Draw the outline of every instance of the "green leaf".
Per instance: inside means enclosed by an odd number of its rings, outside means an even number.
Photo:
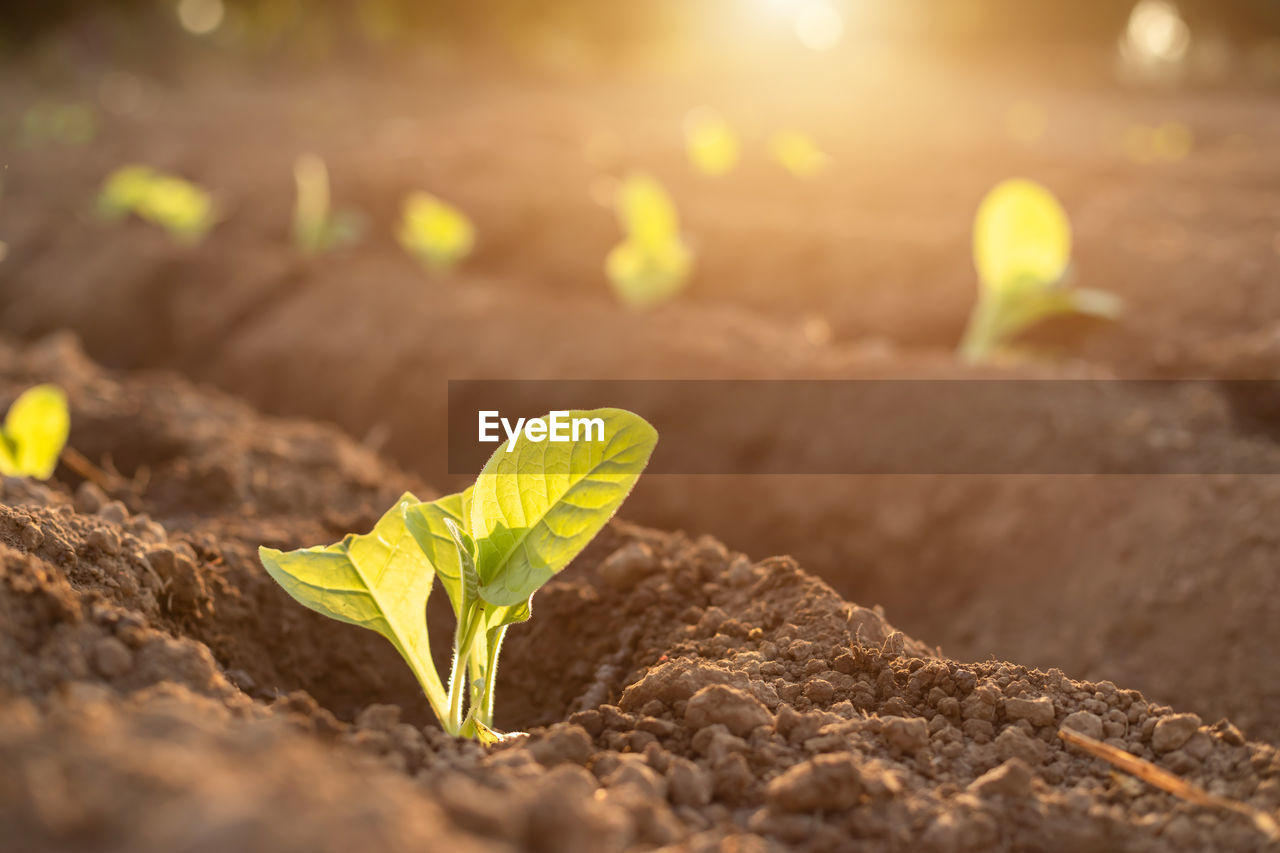
[[[463,527],[465,523],[464,507],[465,493],[456,493],[431,502],[424,502],[405,505],[403,509],[406,528],[412,536],[438,575],[456,616],[461,613],[463,601],[462,577],[456,544],[448,528],[450,522]]]
[[[470,220],[457,208],[430,194],[419,192],[409,196],[405,203],[398,238],[404,248],[436,269],[449,269],[469,255],[475,245],[475,229]]]
[[[1011,179],[1000,183],[985,196],[976,214],[973,239],[975,264],[983,287],[997,293],[1011,289],[1028,279],[1049,287],[1061,279],[1070,262],[1072,241],[1070,224],[1062,206],[1047,188],[1031,180]]]
[[[664,188],[652,178],[643,174],[633,174],[624,181],[617,195],[617,214],[626,238],[606,257],[605,270],[612,286],[622,300],[633,307],[645,308],[669,299],[684,286],[692,269],[693,255],[681,238],[678,218],[674,204]]]
[[[533,442],[523,430],[512,451],[501,445],[482,470],[474,486],[470,504],[469,531],[477,543],[481,598],[492,605],[511,606],[526,604],[532,594],[573,559],[601,529],[626,498],[650,458],[657,441],[657,432],[643,418],[622,409],[567,412],[568,419],[598,419],[603,425],[603,440],[552,441]]]
[[[435,572],[404,524],[404,508],[420,503],[412,494],[405,493],[367,535],[349,535],[334,545],[284,552],[264,547],[258,550],[266,571],[299,603],[331,618],[373,630],[389,640],[413,670],[437,714],[443,721],[448,701],[432,662],[425,612]]]
[[[44,383],[24,391],[11,406],[6,416],[0,436],[0,473],[9,476],[28,476],[43,480],[52,476],[69,434],[70,418],[65,394],[58,386]]]
[[[1056,315],[1079,314],[1114,320],[1121,312],[1120,299],[1102,291],[1072,289],[1065,283],[1070,262],[1071,233],[1066,214],[1054,196],[1044,187],[1029,180],[1015,179],[1002,182],[989,192],[979,207],[974,226],[974,256],[981,283],[978,302],[971,316],[959,351],[966,360],[979,361],[1008,345],[1011,340],[1038,322]]]
[[[410,504],[404,507],[405,525],[434,568],[449,599],[456,618],[463,612],[464,594],[457,544],[449,528],[451,524],[463,528],[466,523],[466,512],[472,490],[470,486],[466,491],[440,498],[435,501]],[[526,621],[531,617],[531,598],[512,606],[500,607],[491,605],[486,608],[485,618],[486,634],[504,625]]]
[[[192,242],[200,240],[217,221],[217,214],[213,200],[209,193],[195,184],[178,177],[161,173],[144,166],[130,165],[118,169],[107,178],[99,195],[98,208],[100,215],[110,219],[118,219],[130,213],[165,229],[177,240]]]

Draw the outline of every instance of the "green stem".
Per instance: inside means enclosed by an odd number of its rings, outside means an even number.
[[[459,619],[455,635],[455,646],[449,681],[448,696],[449,700],[447,720],[445,724],[446,731],[454,736],[460,733],[463,720],[463,697],[465,689],[468,664],[478,628],[483,622],[483,609],[475,603],[467,608],[464,618]]]
[[[493,723],[495,687],[499,656],[508,625],[502,625],[489,632],[487,658],[482,692],[476,715],[478,720],[492,729]]]

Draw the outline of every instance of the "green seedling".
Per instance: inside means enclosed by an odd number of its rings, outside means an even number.
[[[973,238],[975,263],[980,281],[979,300],[972,313],[960,349],[961,356],[969,362],[983,361],[1009,346],[1013,339],[1036,323],[1053,316],[1074,314],[1110,319],[1120,316],[1121,301],[1112,293],[1069,287],[1068,282],[1072,237],[1066,213],[1051,192],[1036,182],[1015,178],[996,185],[983,200],[976,215]]]
[[[22,393],[8,410],[0,434],[0,474],[7,476],[32,477],[45,481],[53,474],[69,434],[70,422],[66,397],[63,391],[55,385],[46,384],[33,387]]]
[[[635,308],[646,308],[669,299],[684,286],[692,269],[693,255],[681,237],[677,212],[669,195],[657,181],[647,175],[635,174],[625,179],[616,196],[616,210],[625,238],[606,258],[606,272],[615,291],[624,302]]]
[[[658,438],[652,426],[635,414],[617,408],[556,413],[529,422],[515,442],[500,445],[468,490],[423,503],[407,492],[366,535],[348,535],[336,544],[286,552],[260,547],[260,558],[268,573],[299,603],[326,616],[376,631],[389,640],[409,665],[446,733],[490,742],[500,736],[493,730],[494,688],[500,652],[508,625],[530,619],[534,593],[579,554],[622,504],[649,460]],[[431,656],[425,605],[438,579],[455,614],[454,652],[447,683],[441,681]],[[568,438],[565,421],[588,424],[585,436],[555,441],[557,421]]]
[[[155,171],[146,166],[130,165],[118,169],[108,177],[99,195],[98,208],[100,215],[110,220],[117,220],[132,214],[164,229],[176,240],[187,243],[198,243],[218,220],[215,206],[209,192],[184,179]]]
[[[830,157],[807,135],[795,130],[785,130],[774,133],[769,142],[769,151],[775,161],[794,176],[804,179],[814,178],[823,172],[829,164]]]
[[[301,155],[295,163],[294,172],[297,194],[293,227],[294,240],[303,253],[309,255],[319,254],[358,242],[364,224],[358,214],[350,211],[331,212],[330,187],[327,168],[323,160],[316,155]]]
[[[706,107],[700,107],[688,112],[684,122],[684,130],[687,149],[690,160],[698,171],[708,176],[717,177],[731,172],[738,164],[740,147],[737,137],[725,119],[718,113]]]
[[[436,270],[448,270],[469,255],[475,245],[475,229],[468,217],[457,208],[430,194],[421,192],[413,194],[406,200],[398,236],[403,248]]]

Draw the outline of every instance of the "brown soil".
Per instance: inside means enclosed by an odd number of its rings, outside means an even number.
[[[529,729],[530,737],[491,751],[412,723],[423,710],[406,671],[379,637],[299,609],[259,571],[250,548],[261,540],[288,547],[364,526],[401,488],[417,486],[331,429],[256,416],[242,404],[171,377],[106,375],[86,362],[64,338],[30,349],[1,348],[0,396],[9,396],[40,373],[66,385],[78,418],[73,444],[93,450],[115,447],[121,485],[110,495],[67,474],[47,486],[5,479],[0,528],[0,765],[0,833],[16,849],[294,849],[481,850],[766,849],[981,850],[992,849],[1257,850],[1265,841],[1239,816],[1196,808],[1113,773],[1108,765],[1063,747],[1057,728],[1073,727],[1157,762],[1218,793],[1273,810],[1280,806],[1280,755],[1224,721],[1208,727],[1109,682],[1091,683],[998,661],[962,665],[893,630],[880,613],[850,604],[785,557],[754,562],[716,542],[614,523],[571,568],[538,595],[537,618],[515,629],[504,663],[499,724]]]
[[[532,739],[491,753],[441,736],[408,670],[379,637],[325,621],[288,600],[259,569],[255,547],[312,545],[367,527],[406,488],[423,497],[458,484],[444,472],[447,378],[1028,378],[1191,376],[1276,378],[1280,218],[1271,155],[1280,139],[1268,96],[1250,92],[1124,94],[1100,87],[1056,88],[914,63],[851,65],[837,90],[785,90],[793,80],[551,82],[460,76],[431,68],[294,75],[214,66],[142,74],[138,98],[125,112],[100,66],[51,80],[14,68],[2,78],[0,112],[11,116],[38,99],[115,95],[90,148],[28,147],[2,140],[0,331],[0,404],[38,380],[66,386],[74,409],[72,447],[114,475],[109,496],[63,466],[49,488],[5,480],[0,510],[0,767],[0,835],[18,848],[193,849],[771,849],[1010,849],[1255,850],[1265,843],[1246,820],[1184,805],[1061,746],[1059,726],[1082,728],[1228,796],[1280,808],[1280,666],[1274,476],[644,477],[623,515],[654,530],[617,522],[538,599],[537,618],[513,631],[500,685],[499,726],[533,731]],[[1011,173],[1048,182],[1073,214],[1078,281],[1121,294],[1129,310],[1115,325],[1059,324],[1034,338],[1056,361],[974,370],[950,357],[974,294],[967,235],[977,198]],[[1224,460],[1275,470],[1274,427],[1245,426],[1220,396],[1157,407],[1119,391],[1099,412],[1044,405],[1044,415],[1089,454],[1142,470],[1143,446],[1176,446],[1202,469]],[[599,265],[618,235],[611,213],[591,200],[596,181],[634,166],[654,170],[673,190],[699,257],[697,278],[675,304],[641,316],[616,307]],[[182,248],[139,221],[109,226],[91,215],[96,187],[113,167],[136,160],[181,172],[216,191],[228,216],[202,245]],[[304,150],[326,157],[338,204],[362,207],[374,225],[364,245],[308,262],[289,243],[292,160]],[[469,211],[481,232],[478,254],[453,275],[425,275],[390,240],[401,197],[412,188],[435,189]],[[695,103],[715,104],[747,131],[753,147],[740,173],[720,183],[689,174],[678,134],[680,116]],[[809,129],[837,159],[828,180],[803,186],[769,168],[758,148],[780,123]],[[1175,120],[1194,130],[1196,151],[1179,164],[1136,165],[1118,145],[1127,124]],[[1031,99],[1046,110],[1050,133],[1034,145],[1013,144],[1002,131],[1007,107]],[[727,455],[796,419],[779,412],[726,441]],[[1098,437],[1093,418],[1133,413],[1137,432]],[[93,358],[115,369],[166,368],[173,374],[103,372],[80,354],[68,328]],[[278,421],[178,375],[234,393]],[[957,412],[958,430],[988,430]]]
[[[753,105],[779,84],[705,84],[694,92],[662,82],[557,83],[450,77],[430,68],[402,77],[212,73],[146,75],[134,112],[104,115],[101,136],[89,149],[9,147],[0,229],[10,254],[0,266],[0,325],[27,337],[71,327],[94,357],[116,367],[168,366],[237,393],[270,412],[328,420],[367,440],[433,484],[456,486],[443,472],[446,378],[1276,376],[1279,351],[1271,328],[1280,255],[1267,166],[1275,134],[1264,96],[1250,92],[1125,97],[1105,90],[1043,87],[903,62],[889,90],[876,84],[884,67],[850,67],[840,111],[819,93],[789,95],[786,115],[767,117]],[[745,553],[790,553],[847,597],[883,604],[898,624],[963,659],[1003,658],[1128,685],[1211,718],[1228,715],[1255,737],[1280,740],[1275,572],[1280,546],[1266,512],[1278,486],[1264,477],[924,477],[646,478],[628,504],[628,517],[660,528],[712,534]],[[995,179],[1020,172],[1049,182],[1073,212],[1079,280],[1122,294],[1130,310],[1115,326],[1051,328],[1038,342],[1072,354],[1070,362],[978,371],[955,366],[949,352],[973,298],[967,235],[974,202]],[[602,283],[598,261],[616,238],[612,215],[589,199],[593,180],[635,166],[653,169],[674,189],[701,262],[687,298],[647,316],[620,311]],[[781,119],[812,130],[838,159],[829,180],[803,187],[773,172],[757,153],[733,179],[715,183],[688,173],[676,129],[683,110],[697,100],[718,105],[758,139]],[[228,218],[201,247],[178,247],[141,222],[109,227],[89,214],[96,187],[112,167],[134,160],[176,169],[218,191]],[[288,243],[291,160],[304,149],[327,157],[338,203],[362,206],[376,226],[366,245],[308,263]],[[479,253],[454,276],[426,276],[389,241],[401,195],[416,186],[439,189],[471,212],[482,232]],[[1139,435],[1145,442],[1177,442],[1194,461],[1276,459],[1270,437],[1239,432],[1222,400],[1156,414]],[[1126,159],[1117,141],[1128,123],[1174,120],[1193,128],[1197,149],[1185,163],[1141,166]],[[0,96],[14,111],[42,96],[97,95],[102,70],[50,85],[15,74]],[[1029,98],[1046,109],[1051,133],[1036,145],[1015,145],[1002,132],[1007,106]],[[1048,419],[1088,435],[1088,452],[1112,458],[1134,447],[1088,434],[1086,412],[1047,408]],[[136,464],[109,433],[86,437],[88,455],[113,454],[124,469]],[[830,344],[802,332],[814,316],[832,327]],[[744,425],[744,440],[773,433],[779,420]]]

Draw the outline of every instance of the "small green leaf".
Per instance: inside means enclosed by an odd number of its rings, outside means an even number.
[[[406,527],[438,575],[452,606],[455,616],[461,614],[463,601],[462,577],[457,548],[447,525],[451,522],[464,527],[464,493],[457,493],[434,501],[405,505],[403,509]]]
[[[620,409],[567,412],[569,419],[599,419],[603,424],[603,441],[533,442],[524,431],[511,452],[501,445],[478,476],[471,499],[469,529],[477,544],[481,597],[490,604],[502,606],[525,605],[534,592],[564,567],[590,542],[623,502],[649,460],[658,438],[655,429],[639,416]]]
[[[198,242],[217,221],[217,213],[211,196],[206,191],[194,184],[181,178],[157,172],[145,166],[132,165],[119,168],[108,177],[99,196],[98,205],[99,214],[108,219],[118,219],[130,213],[167,230],[173,238],[185,242]]]
[[[971,315],[959,352],[968,361],[979,361],[1008,345],[1011,340],[1033,325],[1054,315],[1077,314],[1113,319],[1121,313],[1121,302],[1116,296],[1099,291],[1071,289],[1065,278],[1070,264],[1071,232],[1064,209],[1046,188],[1029,180],[1015,179],[999,183],[982,201],[974,222],[974,256],[981,283],[978,302]]]
[[[294,174],[297,191],[293,227],[294,241],[304,254],[313,255],[358,242],[364,229],[364,219],[356,212],[344,210],[335,212],[331,211],[330,186],[327,168],[323,160],[316,155],[304,154],[295,161]]]
[[[432,195],[420,192],[412,194],[406,201],[398,237],[405,249],[436,269],[450,269],[471,253],[475,242],[475,230],[470,220],[457,208]]]
[[[606,258],[606,272],[613,287],[623,301],[634,307],[643,308],[665,301],[684,286],[692,269],[693,255],[681,238],[677,213],[670,197],[660,184],[647,175],[637,174],[627,178],[620,187],[617,198],[617,214],[625,235],[624,241],[613,249]]]
[[[425,614],[435,572],[404,525],[404,507],[420,503],[412,494],[405,493],[367,535],[350,535],[334,545],[284,552],[264,547],[258,550],[266,571],[299,603],[331,618],[373,630],[389,640],[413,670],[440,719],[445,719],[448,700],[432,661]]]
[[[990,191],[980,204],[975,221],[973,240],[975,263],[983,288],[998,292],[1013,288],[1020,282],[1028,280],[1050,285],[1060,280],[1068,267],[1071,255],[1071,229],[1065,211],[1050,191],[1038,183],[1023,179],[1011,179],[1002,182]]]
[[[28,476],[43,480],[52,476],[69,434],[70,418],[65,394],[58,386],[48,384],[33,387],[22,393],[8,410],[0,435],[0,473],[9,476]]]
[[[141,203],[156,177],[156,173],[148,167],[140,165],[131,165],[117,169],[107,178],[99,195],[98,208],[101,215],[109,219],[118,219],[135,211]]]
[[[705,106],[689,111],[685,119],[684,128],[689,157],[697,170],[709,176],[722,176],[733,170],[738,163],[740,146],[737,137],[725,119],[718,113]]]

